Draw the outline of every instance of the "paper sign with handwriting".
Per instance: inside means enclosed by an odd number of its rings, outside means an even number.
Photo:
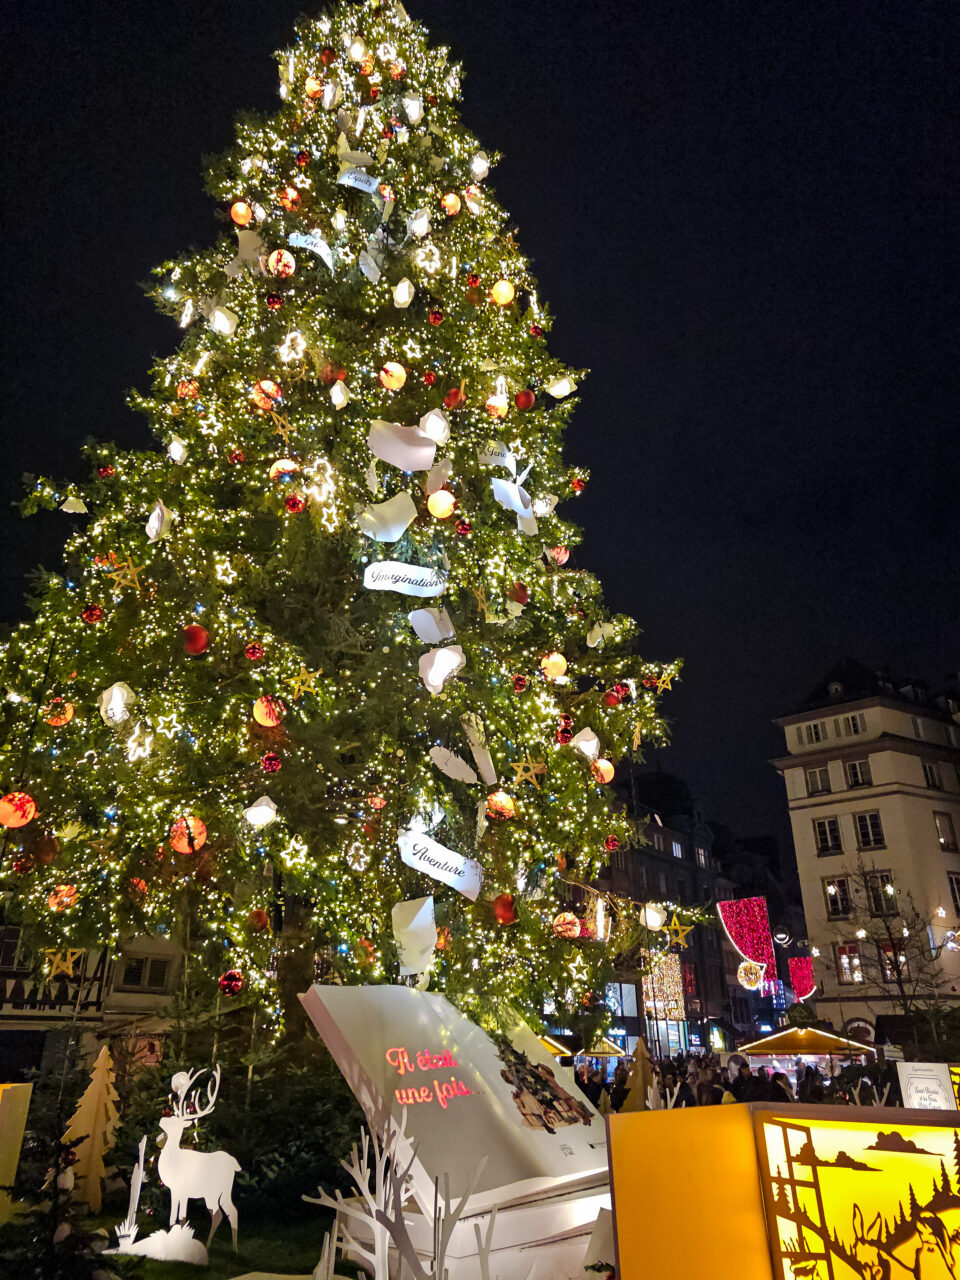
[[[446,576],[436,569],[393,561],[380,561],[368,565],[364,572],[363,585],[369,590],[392,590],[405,595],[423,597],[438,596],[444,592],[446,585]]]
[[[314,230],[308,233],[295,232],[288,237],[289,244],[294,247],[304,249],[317,255],[327,266],[332,274],[334,270],[334,261],[332,252],[329,246],[318,230]]]
[[[408,828],[398,834],[398,845],[402,861],[407,865],[446,885],[453,887],[471,901],[475,901],[480,891],[482,880],[482,870],[479,863],[444,847],[421,831]]]
[[[370,194],[376,193],[380,185],[377,177],[356,168],[346,168],[339,176],[337,180],[338,184],[352,187]]]

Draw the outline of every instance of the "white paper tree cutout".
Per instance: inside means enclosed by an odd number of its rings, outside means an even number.
[[[382,1142],[363,1129],[360,1151],[354,1143],[350,1159],[341,1162],[356,1184],[359,1195],[347,1202],[339,1190],[333,1198],[320,1188],[317,1197],[302,1196],[303,1201],[332,1209],[336,1215],[332,1239],[325,1240],[322,1264],[331,1276],[337,1233],[342,1233],[344,1244],[372,1268],[373,1280],[390,1280],[389,1255],[392,1247],[399,1255],[402,1274],[416,1280],[447,1280],[446,1253],[454,1231],[483,1171],[486,1157],[479,1159],[462,1196],[455,1205],[450,1196],[448,1175],[443,1175],[443,1191],[440,1195],[440,1179],[435,1179],[433,1223],[434,1257],[425,1267],[407,1229],[403,1210],[412,1195],[410,1171],[417,1157],[417,1148],[405,1137],[406,1108],[398,1127],[390,1118],[385,1122]],[[489,1263],[496,1209],[490,1213],[485,1232],[475,1223],[480,1280],[490,1280]],[[360,1242],[349,1226],[361,1224],[370,1243]]]
[[[102,1181],[114,1171],[105,1165],[104,1156],[113,1146],[119,1119],[117,1107],[118,1095],[113,1085],[114,1073],[112,1061],[108,1048],[103,1046],[91,1072],[91,1081],[79,1100],[62,1139],[64,1144],[83,1139],[75,1149],[77,1160],[73,1167],[74,1183],[72,1198],[75,1202],[85,1204],[92,1213],[99,1213],[102,1206]]]

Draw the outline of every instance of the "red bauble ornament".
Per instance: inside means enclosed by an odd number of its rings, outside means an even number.
[[[547,554],[554,562],[558,566],[563,566],[568,562],[570,554],[569,548],[565,546],[558,546],[549,550]]]
[[[458,408],[464,402],[464,396],[458,387],[454,387],[445,395],[443,403],[445,408],[452,409]]]
[[[526,387],[515,394],[515,404],[518,409],[522,411],[530,410],[534,407],[536,398],[534,391]]]
[[[266,302],[268,309],[275,311],[281,308],[283,300],[281,295],[272,292],[271,294],[267,295]]]
[[[519,693],[525,691],[528,686],[529,682],[527,677],[521,674],[513,676],[513,686],[515,691]]]
[[[199,384],[194,380],[181,380],[176,387],[176,391],[178,398],[182,399],[189,398],[196,398],[199,394]]]
[[[304,150],[300,150],[296,156],[296,163],[298,167],[305,168],[308,164],[310,160],[310,153]]]
[[[583,492],[586,486],[586,481],[580,477],[574,477],[571,482],[572,491],[576,494]]]
[[[208,649],[210,638],[209,633],[206,628],[198,624],[188,624],[182,628],[182,640],[185,653],[191,656],[197,656],[203,654]]]
[[[161,1109],[161,1116],[166,1117],[170,1117],[173,1115],[173,1111],[171,1107],[168,1106]]]
[[[231,969],[223,973],[218,980],[219,991],[226,997],[232,997],[238,995],[245,985],[245,976],[239,969]]]
[[[369,94],[372,101],[379,101],[381,91],[379,86],[375,85],[369,85]]]
[[[543,336],[543,330],[541,326],[537,324],[530,324],[529,331],[532,337],[539,338]]]
[[[326,46],[321,52],[321,61],[324,66],[330,66],[336,59],[336,53],[332,47]]]
[[[569,940],[581,936],[581,921],[573,912],[561,912],[552,920],[552,930],[557,937]]]
[[[476,274],[472,273],[467,276],[467,283],[470,288],[477,288],[480,284],[480,277]]]
[[[460,537],[465,537],[469,536],[472,530],[471,524],[465,520],[459,520],[455,528],[456,535]]]
[[[29,873],[33,868],[33,861],[29,854],[15,858],[12,862],[12,870],[16,873],[21,875]]]
[[[386,806],[387,802],[386,798],[375,793],[370,793],[366,798],[367,802],[374,811],[382,811]]]
[[[81,618],[83,622],[89,625],[95,624],[102,620],[103,616],[103,608],[97,604],[88,604],[81,610]]]
[[[100,478],[109,478],[115,476],[115,468],[109,464],[102,464],[97,467],[97,473]]]
[[[511,587],[507,589],[506,595],[508,599],[524,607],[529,601],[529,589],[523,582],[517,581]]]
[[[249,913],[247,919],[247,925],[250,930],[257,933],[264,932],[269,926],[269,916],[267,911],[261,908],[254,908]]]
[[[258,642],[251,642],[246,647],[244,651],[245,656],[249,661],[258,662],[262,660],[264,656],[264,647],[262,643]]]
[[[438,326],[443,322],[444,316],[442,311],[438,309],[434,309],[429,312],[428,318],[431,325]]]
[[[79,1157],[76,1149],[71,1148],[62,1153],[61,1159],[64,1165],[70,1166],[75,1165]]]
[[[620,696],[615,689],[610,689],[603,694],[603,701],[605,705],[612,708],[620,705],[622,700]]]
[[[558,725],[562,728],[572,728],[573,724],[573,718],[568,714],[564,713],[558,716]]]
[[[239,449],[232,449],[228,455],[228,461],[232,464],[237,465],[242,464],[245,460],[245,454],[243,450]]]
[[[360,74],[363,76],[368,77],[373,73],[375,65],[373,58],[368,56],[360,63]]]
[[[389,126],[385,126],[381,132],[381,136],[386,139],[392,138],[394,135],[394,130]]]
[[[278,772],[282,767],[282,760],[280,756],[272,752],[264,755],[261,760],[261,767],[264,773],[270,774]]]
[[[555,740],[558,744],[563,745],[569,744],[573,737],[573,733],[572,729],[566,728],[558,728],[555,733]]]
[[[301,513],[305,508],[306,502],[302,495],[295,493],[289,495],[285,500],[285,507],[288,512],[294,514]]]
[[[604,848],[609,852],[616,852],[620,847],[620,840],[615,834],[609,834],[604,841]]]
[[[391,78],[397,81],[403,79],[406,74],[406,67],[400,62],[395,62],[391,65],[390,72]]]
[[[423,381],[427,386],[431,386],[435,384],[437,377],[436,373],[432,370],[424,370],[423,377]]]
[[[612,686],[621,699],[626,698],[630,692],[630,688],[628,684],[618,681]]]
[[[499,925],[508,925],[516,922],[517,916],[515,908],[515,900],[512,894],[505,893],[497,896],[492,903],[493,916]]]

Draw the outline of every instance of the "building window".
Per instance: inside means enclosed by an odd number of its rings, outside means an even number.
[[[866,732],[866,725],[864,713],[853,713],[834,721],[834,725],[837,736],[860,736]]]
[[[673,857],[679,859],[683,857],[683,848],[682,843],[678,840],[674,839],[672,842],[672,851]]]
[[[807,795],[814,795],[830,793],[831,789],[828,767],[820,767],[806,770]]]
[[[835,944],[836,967],[838,982],[845,985],[863,982],[859,944],[855,942],[847,942]]]
[[[883,831],[879,811],[872,811],[853,815],[857,832],[858,848],[863,849],[885,847]]]
[[[28,971],[30,966],[21,952],[21,931],[19,925],[1,925],[0,930],[0,970],[15,970]]]
[[[922,761],[925,783],[928,788],[943,790],[943,783],[939,767],[935,762]]]
[[[847,917],[850,913],[850,902],[848,880],[844,877],[823,879],[823,888],[827,914],[828,919],[841,919]]]
[[[626,849],[622,844],[613,854],[612,861],[612,867],[617,870],[622,872],[626,870]]]
[[[169,961],[165,959],[132,956],[124,958],[121,982],[120,989],[158,992],[166,990]]]
[[[704,869],[707,867],[707,854],[706,849],[700,846],[696,846],[696,858],[698,866]]]
[[[814,828],[818,854],[828,854],[842,851],[842,846],[838,819],[834,817],[813,820]]]
[[[879,958],[884,982],[891,983],[898,981],[898,967],[899,969],[899,980],[906,981],[910,979],[908,959],[904,952],[898,951],[894,961],[894,945],[890,942],[884,942],[878,946]]]
[[[865,878],[865,884],[871,916],[875,917],[896,914],[896,895],[890,872],[886,871],[868,872]]]
[[[856,761],[848,761],[845,766],[847,785],[851,788],[868,786],[872,785],[872,776],[869,761],[865,759]]]
[[[654,832],[653,837],[653,844],[656,849],[662,852],[664,848],[664,839],[662,834],[659,830]]]
[[[813,722],[804,726],[805,740],[807,745],[814,745],[818,744],[826,739],[826,726],[825,722]]]
[[[935,812],[934,814],[939,844],[942,851],[957,851],[957,843],[952,814],[945,812]]]
[[[953,872],[949,872],[948,877],[951,895],[955,914],[960,918],[960,873]]]
[[[917,717],[912,717],[912,725],[915,737],[919,739],[924,739],[923,722]]]

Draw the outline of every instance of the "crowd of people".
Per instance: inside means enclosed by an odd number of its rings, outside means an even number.
[[[651,1063],[653,1079],[663,1106],[675,1108],[745,1102],[772,1102],[780,1105],[794,1103],[852,1103],[858,1101],[843,1076],[827,1077],[815,1066],[798,1059],[793,1063],[796,1088],[787,1073],[760,1067],[754,1071],[743,1061],[722,1065],[717,1054],[680,1053],[674,1057],[666,1056],[658,1063]],[[630,1068],[627,1060],[620,1060],[610,1080],[605,1080],[599,1067],[577,1065],[575,1073],[578,1086],[595,1108],[603,1112],[621,1110],[630,1091]],[[872,1083],[880,1086],[888,1078],[886,1071]],[[890,1105],[899,1100],[890,1098]]]

